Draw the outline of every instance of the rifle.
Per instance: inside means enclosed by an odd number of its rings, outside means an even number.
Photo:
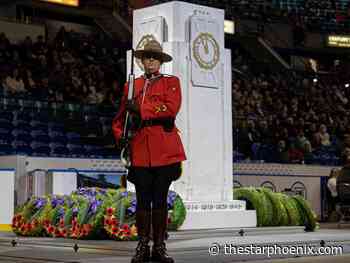
[[[133,136],[131,128],[133,122],[132,118],[132,114],[130,114],[129,110],[126,110],[126,114],[124,124],[122,139],[125,143],[124,147],[121,151],[121,159],[123,163],[127,168],[130,167],[131,163],[131,155],[129,142]],[[128,93],[127,102],[130,103],[133,101],[134,89],[134,79],[135,81],[134,72],[134,49],[131,49],[131,68],[130,73],[128,77]]]

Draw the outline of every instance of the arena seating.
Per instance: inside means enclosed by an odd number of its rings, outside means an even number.
[[[256,62],[241,47],[235,46],[233,53],[233,66],[237,71],[244,72],[244,77],[235,74],[236,77],[233,81],[232,99],[233,103],[233,157],[236,162],[270,162],[329,165],[341,165],[345,154],[350,154],[349,133],[349,123],[347,119],[343,119],[349,109],[348,100],[350,93],[337,74],[319,76],[316,83],[311,75],[293,72],[272,72],[267,69],[260,69],[254,66]]]
[[[260,18],[268,20],[284,20],[289,19],[289,22],[297,20],[304,25],[307,29],[312,31],[335,32],[339,33],[344,32],[349,32],[350,26],[349,1],[345,0],[276,0],[272,1],[260,0],[236,0],[230,1],[226,0],[222,1],[200,0],[191,0],[186,2],[210,6],[225,9],[226,17],[229,19],[233,17],[243,17],[255,19]],[[167,0],[153,0],[151,4],[157,4],[167,2]]]
[[[5,98],[0,98],[1,107],[0,130],[0,154],[4,155],[9,154],[21,154],[35,156],[78,157],[88,157],[101,158],[118,157],[118,152],[114,148],[106,149],[105,144],[106,137],[109,144],[113,145],[114,141],[110,133],[110,128],[115,111],[112,107],[105,108],[103,114],[100,113],[95,115],[87,114],[80,115],[80,112],[62,110],[59,112],[53,108],[53,104],[47,103],[48,108],[39,107],[35,107],[31,110],[25,109],[10,110],[4,102]],[[89,145],[89,139],[102,140],[97,145],[94,141]],[[92,126],[89,120],[94,120],[94,125]],[[39,101],[30,101],[32,105]],[[96,107],[96,113],[99,109],[95,105],[90,107]],[[76,126],[70,126],[74,122]],[[104,129],[107,132],[100,132]]]
[[[112,119],[116,113],[121,95],[118,88],[124,81],[125,76],[119,71],[118,62],[123,53],[101,46],[93,37],[74,32],[66,32],[63,27],[53,42],[49,44],[40,37],[33,43],[29,35],[22,43],[12,44],[3,33],[0,38],[0,155],[21,154],[34,156],[78,157],[101,158],[117,157],[119,153],[114,147],[115,143],[111,131]]]

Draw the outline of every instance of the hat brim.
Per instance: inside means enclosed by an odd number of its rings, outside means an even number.
[[[145,55],[143,54],[151,53],[155,53],[159,54],[162,61],[163,62],[170,62],[172,59],[173,58],[169,55],[163,52],[159,52],[144,50],[137,50],[134,52],[134,56],[139,59],[143,59],[141,58]]]

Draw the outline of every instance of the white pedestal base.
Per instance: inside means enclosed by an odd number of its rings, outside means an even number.
[[[251,227],[256,227],[257,223],[255,210],[245,210],[246,206],[244,201],[236,200],[226,202],[198,202],[184,201],[186,208],[186,218],[179,230],[211,229],[224,228]]]
[[[243,211],[216,211],[194,212],[187,212],[186,219],[183,224],[179,229],[180,230],[208,229],[223,228],[253,227],[256,227],[256,214],[255,210],[247,210]]]

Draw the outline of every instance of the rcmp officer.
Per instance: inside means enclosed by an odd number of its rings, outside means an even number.
[[[165,236],[167,225],[167,197],[170,184],[181,176],[181,162],[187,159],[184,150],[177,128],[174,123],[181,105],[181,89],[179,79],[175,76],[164,75],[159,72],[161,64],[172,60],[171,56],[163,52],[160,44],[156,40],[151,40],[140,50],[135,50],[135,57],[141,60],[145,72],[143,76],[135,79],[133,103],[127,103],[128,84],[124,87],[124,93],[119,111],[113,121],[112,128],[116,139],[119,144],[122,136],[126,109],[139,119],[139,123],[134,131],[134,136],[130,143],[131,159],[131,165],[129,169],[128,180],[135,184],[137,202],[136,217],[136,224],[139,238],[139,242],[136,249],[136,253],[132,259],[132,263],[146,262],[151,259],[156,262],[171,263],[175,261],[167,254],[165,243]],[[151,224],[153,231],[153,241],[152,254],[149,247]]]

